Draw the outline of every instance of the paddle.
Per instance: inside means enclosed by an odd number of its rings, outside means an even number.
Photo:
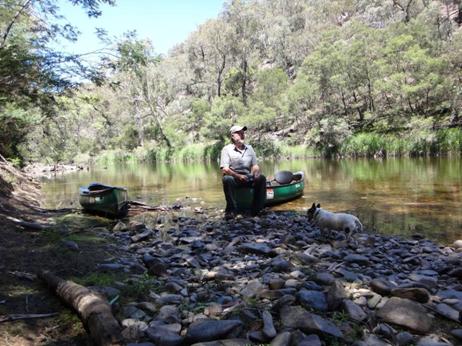
[[[293,179],[293,173],[289,171],[280,171],[276,173],[274,180],[278,182],[280,184],[286,184],[290,183]]]

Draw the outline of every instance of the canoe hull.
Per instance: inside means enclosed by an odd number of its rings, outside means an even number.
[[[303,173],[299,172],[298,174],[301,174],[302,178],[299,180],[294,181],[288,184],[269,184],[266,188],[266,195],[265,206],[271,206],[283,203],[299,198],[303,195],[304,187],[305,186],[304,177]],[[243,210],[243,211],[251,209],[253,198],[254,188],[239,188],[236,198],[239,210]]]
[[[85,188],[81,188],[79,201],[85,211],[101,215],[112,218],[117,218],[126,216],[128,212],[128,194],[126,189],[117,187],[108,187],[108,188],[92,191]]]

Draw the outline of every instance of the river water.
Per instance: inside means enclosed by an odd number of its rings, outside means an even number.
[[[410,236],[420,234],[444,244],[448,244],[457,239],[462,239],[462,160],[458,158],[421,158],[417,159],[402,158],[381,160],[344,160],[334,161],[315,159],[269,162],[265,162],[261,165],[264,174],[268,177],[280,170],[305,171],[305,189],[303,198],[272,208],[276,210],[289,210],[304,211],[314,202],[321,203],[322,207],[332,211],[350,212],[358,216],[367,230],[387,234]],[[202,202],[202,206],[223,208],[225,203],[221,185],[221,175],[216,164],[200,164],[126,165],[94,168],[89,170],[58,176],[43,180],[44,206],[49,208],[78,207],[78,188],[91,182],[97,182],[128,187],[129,199],[142,201],[149,204],[167,204],[187,196]]]

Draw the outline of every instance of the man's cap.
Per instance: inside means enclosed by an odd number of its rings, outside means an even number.
[[[236,132],[242,131],[246,131],[248,127],[244,126],[235,125],[230,128],[230,133],[232,134]]]

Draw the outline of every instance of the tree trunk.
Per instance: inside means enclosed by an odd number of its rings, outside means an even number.
[[[139,105],[139,101],[141,100],[142,96],[140,96],[135,98],[134,102],[135,112],[135,121],[138,131],[138,136],[139,144],[142,148],[144,145],[144,128],[143,117],[142,117]]]
[[[220,97],[221,95],[222,79],[222,75],[226,65],[226,55],[223,55],[222,65],[220,67],[218,71],[217,82],[217,96]]]
[[[62,300],[73,308],[77,312],[85,327],[95,344],[99,346],[119,346],[124,344],[121,334],[121,328],[118,322],[112,314],[111,308],[107,301],[99,295],[83,286],[77,284],[71,281],[64,280],[47,271],[41,271],[39,276]]]
[[[243,103],[246,107],[247,105],[247,96],[246,92],[247,86],[247,75],[248,65],[246,60],[245,59],[242,63],[242,71],[243,73],[241,90],[242,94]]]

